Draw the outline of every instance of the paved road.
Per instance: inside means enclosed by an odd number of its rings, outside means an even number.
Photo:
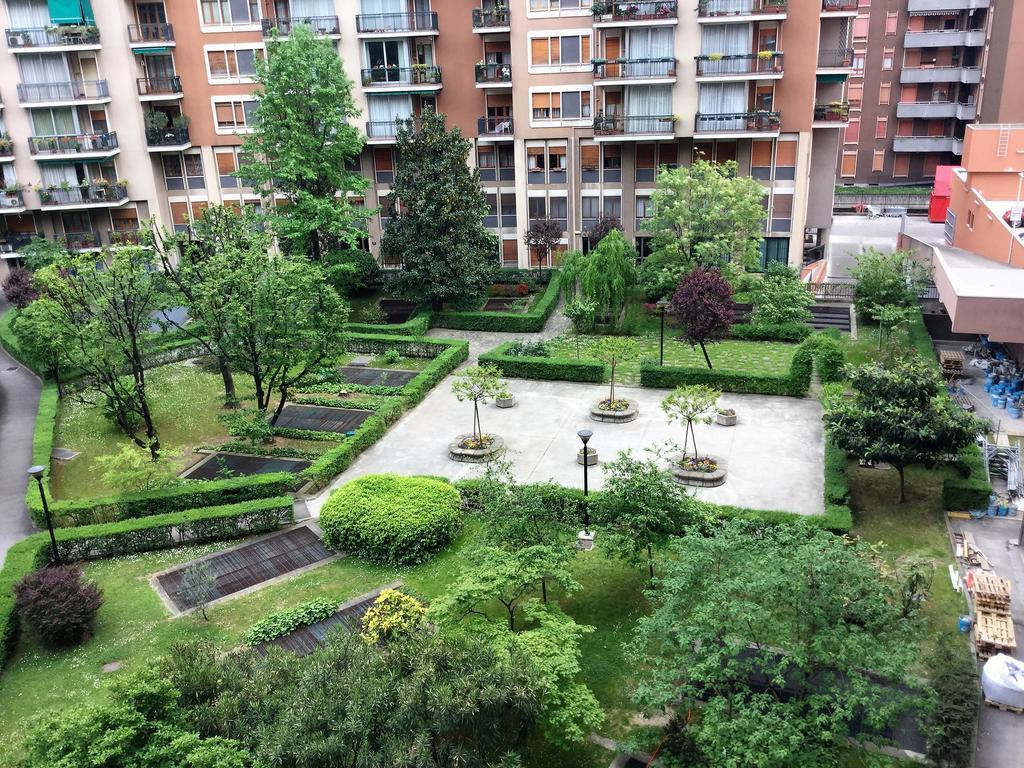
[[[0,347],[0,564],[10,546],[34,531],[24,503],[28,468],[31,464],[33,435],[41,384],[34,374],[24,368]],[[7,305],[0,300],[0,314],[7,310]]]

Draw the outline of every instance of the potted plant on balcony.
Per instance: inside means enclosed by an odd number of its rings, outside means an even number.
[[[720,61],[724,58],[724,54],[720,52],[714,52],[707,54],[707,60],[712,61]]]
[[[831,120],[841,120],[845,119],[845,112],[843,102],[836,100],[829,102],[826,112],[826,119]]]
[[[655,8],[655,16],[659,18],[668,18],[674,16],[674,10],[671,3],[664,2],[658,4]]]
[[[428,71],[428,65],[420,63],[411,65],[412,82],[415,84],[426,84],[429,82]]]
[[[13,146],[12,142],[6,133],[0,133],[0,154],[4,155],[9,154]]]
[[[183,114],[178,114],[172,119],[172,124],[177,136],[180,136],[182,140],[187,139],[187,133],[190,123],[190,116]]]
[[[602,2],[594,2],[591,7],[591,11],[593,16],[602,20],[606,20],[610,19],[612,7],[610,3]]]

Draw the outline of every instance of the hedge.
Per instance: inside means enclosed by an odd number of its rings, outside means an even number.
[[[431,326],[453,329],[518,333],[531,333],[541,331],[557,305],[560,291],[560,280],[558,272],[554,272],[545,290],[526,313],[510,312],[458,311],[433,313]]]
[[[738,323],[731,326],[730,333],[731,338],[750,341],[775,341],[797,343],[804,341],[812,332],[811,326],[806,323],[794,322],[776,324],[758,323]]]
[[[961,511],[986,509],[993,489],[987,478],[984,458],[978,445],[971,445],[962,452],[957,462],[946,470],[947,476],[943,479],[942,490],[943,509],[949,511]]]
[[[50,489],[51,459],[59,402],[57,385],[45,382],[40,392],[39,403],[34,427],[32,461],[32,465],[41,465],[45,467],[43,484],[49,500],[53,498]],[[40,520],[36,520],[37,526],[42,527],[40,523],[42,511],[37,484],[30,481],[26,488],[26,504],[31,511],[35,505],[39,508]]]
[[[376,324],[349,322],[345,324],[345,328],[348,332],[362,334],[377,334],[384,333],[395,336],[425,336],[430,326],[431,314],[427,311],[420,311],[401,324]]]
[[[479,356],[479,364],[490,364],[499,368],[504,376],[532,379],[601,383],[607,378],[608,369],[605,364],[591,360],[578,360],[570,358],[514,356],[505,354],[506,350],[516,342],[507,342]]]

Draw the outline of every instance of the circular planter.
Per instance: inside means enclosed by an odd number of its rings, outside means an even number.
[[[636,401],[623,398],[616,399],[627,404],[625,409],[620,411],[602,410],[599,406],[604,399],[593,404],[590,410],[590,418],[595,421],[610,423],[625,423],[630,422],[636,419],[638,415],[638,405]]]
[[[708,457],[714,459],[717,464],[717,469],[712,472],[706,472],[687,470],[682,469],[679,465],[679,461],[683,458],[681,454],[676,454],[670,458],[671,464],[670,468],[674,479],[679,484],[695,487],[715,487],[724,484],[727,473],[727,468],[724,460],[714,457]]]
[[[515,404],[515,396],[510,396],[506,398],[496,398],[495,403],[496,407],[501,408],[512,408]]]
[[[586,465],[589,466],[594,466],[598,464],[598,454],[596,449],[587,448]],[[577,464],[584,465],[584,449],[580,448],[577,453]]]
[[[477,449],[460,447],[463,441],[474,436],[470,433],[460,435],[448,445],[449,458],[454,461],[469,463],[481,463],[490,460],[503,452],[505,448],[504,440],[499,435],[488,435],[492,440],[491,444],[485,448]]]
[[[732,415],[724,414],[720,412],[716,414],[716,421],[718,425],[725,426],[735,426],[737,423],[737,416],[734,412]]]

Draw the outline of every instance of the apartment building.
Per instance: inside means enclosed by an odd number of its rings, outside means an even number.
[[[258,207],[270,203],[235,175],[241,138],[252,127],[254,64],[273,29],[284,35],[301,22],[335,44],[352,80],[367,141],[359,169],[371,182],[364,204],[380,211],[369,223],[367,246],[377,253],[395,168],[397,123],[431,109],[442,111],[473,141],[473,158],[491,207],[485,223],[501,238],[500,262],[508,267],[532,264],[522,237],[533,219],[552,218],[562,223],[564,248],[586,247],[585,233],[602,214],[616,216],[643,256],[648,248],[641,226],[649,216],[657,166],[687,165],[695,156],[738,161],[740,172],[761,180],[766,190],[765,260],[801,264],[805,242],[827,239],[840,135],[848,116],[845,84],[854,64],[850,33],[857,0],[649,0],[592,4],[589,0],[287,0],[30,0],[2,0],[6,32],[0,63],[12,76],[0,84],[6,142],[0,142],[5,184],[0,240],[0,263],[15,261],[17,247],[34,233],[65,240],[71,248],[93,248],[137,240],[139,221],[152,216],[168,227],[185,228],[211,203]]]
[[[853,23],[854,70],[849,83],[850,124],[843,132],[839,161],[839,183],[884,184],[931,183],[938,165],[957,165],[963,155],[965,130],[970,123],[1007,123],[1024,120],[1024,93],[1010,86],[1013,77],[1024,71],[1024,52],[1019,44],[1024,37],[1024,4],[1010,0],[859,0],[858,14]]]

